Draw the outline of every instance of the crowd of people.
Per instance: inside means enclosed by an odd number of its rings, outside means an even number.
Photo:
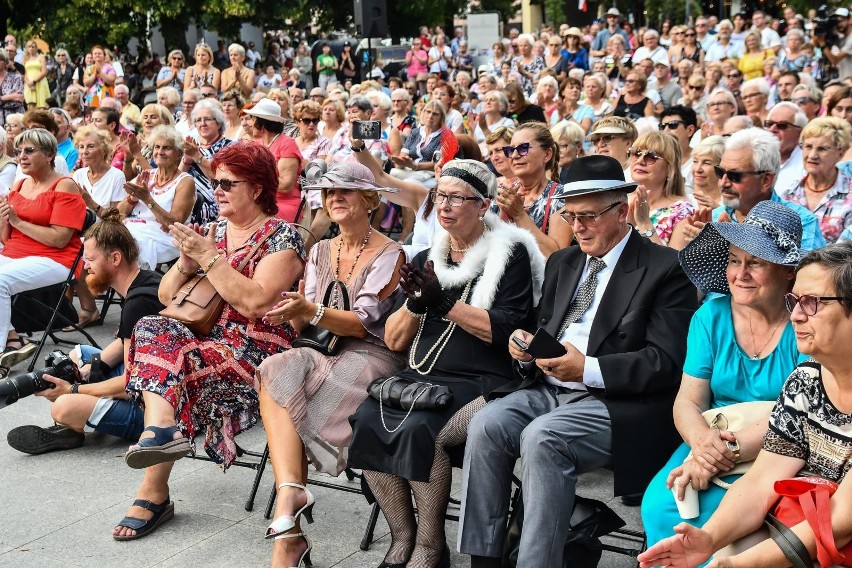
[[[380,505],[393,537],[381,567],[439,567],[451,563],[444,524],[454,466],[463,470],[458,548],[476,568],[502,567],[515,465],[519,458],[524,515],[517,566],[562,566],[579,475],[605,467],[613,469],[615,494],[641,510],[650,549],[640,556],[641,566],[776,566],[790,551],[762,536],[752,548],[730,548],[756,531],[778,500],[774,482],[808,473],[834,485],[828,532],[801,519],[789,527],[812,559],[847,545],[852,532],[845,476],[852,454],[852,375],[844,348],[852,329],[852,32],[846,7],[834,10],[832,34],[821,32],[815,14],[736,14],[731,20],[700,16],[688,24],[633,29],[613,7],[590,26],[545,26],[535,35],[512,30],[475,64],[462,30],[420,30],[398,75],[360,68],[351,43],[312,50],[302,38],[276,33],[262,53],[251,44],[196,45],[190,58],[178,49],[131,69],[98,45],[76,67],[65,50],[42,54],[34,38],[19,52],[13,35],[0,52],[0,241],[0,366],[5,372],[31,355],[35,347],[11,326],[13,295],[64,280],[82,245],[85,275],[77,280],[81,327],[99,322],[96,297],[111,287],[125,299],[116,340],[99,353],[83,344],[71,353],[85,380],[37,393],[51,401],[52,426],[21,425],[7,435],[10,446],[30,454],[77,448],[93,429],[128,439],[127,466],[145,471],[135,501],[111,534],[116,540],[135,540],[155,532],[176,513],[168,479],[174,462],[194,452],[198,433],[210,458],[228,468],[237,456],[235,436],[263,420],[277,491],[274,518],[264,537],[273,541],[272,566],[309,566],[312,544],[303,526],[318,503],[306,486],[309,468],[335,476],[348,467],[363,470],[366,495]],[[219,296],[222,308],[204,330],[167,314],[174,298],[188,293],[200,276]],[[744,408],[750,412],[742,428],[728,425]],[[683,513],[694,496],[695,516]]]

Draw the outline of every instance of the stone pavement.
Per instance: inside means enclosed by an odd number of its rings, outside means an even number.
[[[224,473],[213,463],[189,459],[178,461],[171,476],[171,495],[175,503],[175,518],[148,537],[136,541],[118,542],[111,538],[111,529],[126,513],[143,473],[127,467],[122,459],[127,443],[107,436],[89,434],[81,449],[38,456],[23,455],[6,445],[5,436],[10,429],[23,424],[51,425],[48,401],[32,396],[0,411],[0,560],[0,568],[139,567],[268,567],[272,544],[262,538],[269,521],[262,516],[273,484],[271,467],[267,468],[252,512],[244,509],[255,471],[235,466]],[[364,553],[359,547],[371,508],[361,496],[312,486],[317,499],[314,515],[315,523],[305,527],[314,547],[312,558],[316,567],[364,568],[378,566],[390,541],[387,527],[381,515],[372,547]],[[606,501],[634,530],[641,527],[638,508],[627,508],[612,496],[612,476],[607,471],[583,476],[577,491],[582,495]],[[118,320],[118,308],[112,306],[105,325],[89,329],[102,346],[110,341]],[[261,426],[238,437],[241,447],[261,452],[266,440]],[[628,557],[605,553],[599,566],[621,568],[636,566]],[[447,532],[451,550],[455,548],[457,523],[447,522]],[[453,551],[453,566],[468,566],[468,558]],[[312,473],[313,478],[347,484],[344,476],[335,481],[324,475]],[[25,362],[12,372],[24,370]],[[458,493],[458,471],[454,491]]]

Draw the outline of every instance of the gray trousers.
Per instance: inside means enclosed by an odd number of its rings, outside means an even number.
[[[469,427],[464,463],[458,547],[463,554],[491,557],[502,557],[507,522],[513,469],[516,459],[522,458],[522,474],[524,518],[518,561],[519,568],[534,566],[560,568],[574,502],[575,486],[579,475],[608,465],[611,461],[611,422],[605,405],[587,393],[561,389],[541,383],[490,403],[475,415]]]

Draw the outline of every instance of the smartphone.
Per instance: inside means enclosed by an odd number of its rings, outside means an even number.
[[[526,352],[533,357],[537,359],[548,359],[560,357],[567,352],[566,348],[555,338],[543,328],[539,328],[530,342]]]
[[[527,351],[529,344],[524,341],[518,337],[516,336],[512,336],[511,339],[514,344],[523,351]]]
[[[352,131],[353,138],[364,140],[377,140],[381,138],[381,123],[378,121],[355,121],[352,126],[353,130]]]

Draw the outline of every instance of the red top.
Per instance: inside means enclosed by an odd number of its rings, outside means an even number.
[[[275,158],[277,167],[277,162],[283,158],[295,158],[298,162],[297,176],[292,189],[287,195],[279,191],[276,195],[276,200],[279,210],[275,217],[283,219],[288,222],[298,222],[295,218],[296,213],[301,202],[301,195],[299,189],[298,177],[301,172],[302,154],[297,144],[293,138],[281,132],[268,148]]]
[[[39,256],[49,258],[69,268],[72,266],[80,249],[81,243],[77,236],[83,227],[86,213],[86,206],[81,194],[55,191],[56,186],[64,179],[72,179],[67,177],[62,177],[48,189],[32,199],[22,196],[20,192],[24,179],[8,194],[8,200],[17,215],[21,220],[41,226],[55,225],[74,229],[76,233],[63,248],[51,247],[40,242],[12,227],[10,236],[2,251],[3,255],[10,258],[22,258],[32,256]]]

